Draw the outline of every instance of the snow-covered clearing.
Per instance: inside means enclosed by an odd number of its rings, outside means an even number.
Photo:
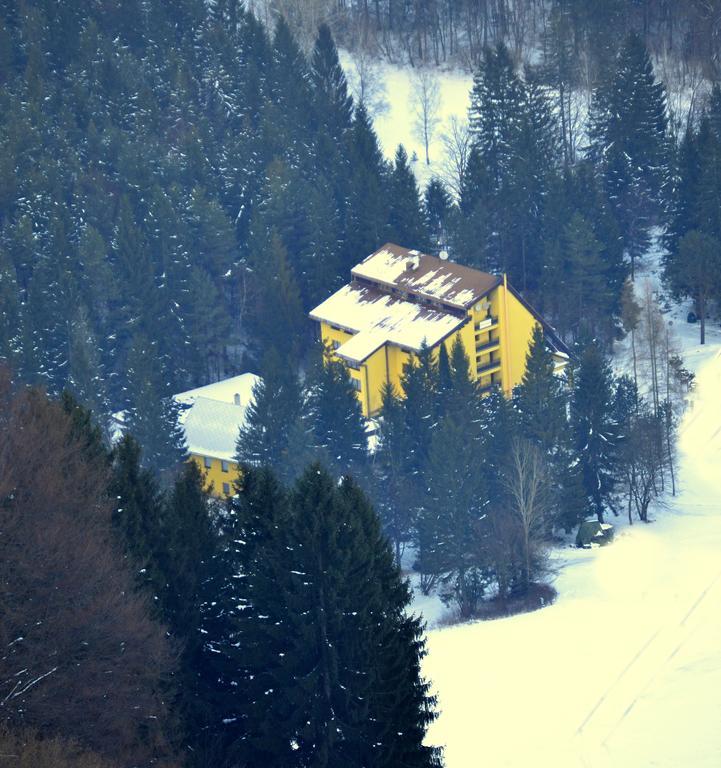
[[[445,746],[447,768],[479,766],[629,767],[654,766],[702,768],[721,765],[721,472],[721,335],[715,322],[704,347],[698,346],[698,327],[684,323],[686,307],[678,307],[670,316],[681,340],[687,367],[697,373],[697,383],[679,431],[680,494],[654,513],[655,523],[621,527],[612,546],[590,550],[561,550],[555,554],[560,569],[555,584],[559,594],[556,604],[535,613],[429,631],[425,671],[438,694],[440,717],[429,731],[429,742]],[[428,597],[416,607],[433,611],[436,607]]]
[[[380,60],[374,65],[375,76],[381,87],[387,109],[373,116],[374,126],[383,152],[387,159],[392,159],[399,144],[403,144],[409,156],[418,158],[412,165],[420,185],[424,186],[433,175],[443,175],[446,155],[442,135],[449,132],[452,118],[462,122],[467,120],[473,78],[470,74],[459,70],[432,69],[431,74],[438,82],[440,102],[437,114],[438,123],[433,133],[429,149],[430,165],[426,165],[424,144],[415,127],[417,98],[413,95],[416,72],[413,68],[390,64]],[[357,81],[356,66],[352,55],[342,49],[339,53],[343,67],[351,84]]]

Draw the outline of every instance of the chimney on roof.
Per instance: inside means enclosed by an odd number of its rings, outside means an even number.
[[[235,393],[234,396],[234,403],[236,406],[240,406],[241,402],[240,395],[239,393]]]
[[[439,254],[439,258],[444,261],[448,260],[449,256],[448,252],[445,250],[441,250]]]
[[[407,269],[414,270],[418,269],[420,262],[420,256],[417,254],[411,255],[407,262]]]

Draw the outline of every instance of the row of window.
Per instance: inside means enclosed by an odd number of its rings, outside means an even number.
[[[225,473],[230,472],[230,462],[225,460],[221,460],[221,471]],[[204,459],[204,466],[207,470],[212,468],[212,458],[206,456]]]

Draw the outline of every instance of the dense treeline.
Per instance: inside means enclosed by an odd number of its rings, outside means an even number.
[[[271,346],[295,362],[311,336],[306,310],[337,286],[359,257],[389,239],[426,246],[417,188],[402,152],[394,165],[384,162],[364,107],[354,109],[329,31],[322,27],[310,59],[302,54],[283,20],[271,35],[236,1],[208,4],[191,0],[171,8],[162,2],[101,4],[37,2],[5,5],[0,22],[3,56],[0,113],[0,294],[0,353],[29,381],[41,381],[53,393],[68,387],[98,414],[125,408],[135,431],[152,434],[169,394],[246,368],[241,350],[250,343],[253,353]]]
[[[366,106],[352,100],[329,28],[322,25],[307,56],[281,17],[271,33],[234,0],[208,5],[190,0],[169,11],[163,3],[58,4],[38,1],[7,5],[0,20],[4,54],[0,111],[0,351],[25,381],[42,383],[54,394],[67,388],[106,423],[108,413],[125,410],[127,424],[145,448],[145,460],[158,469],[176,464],[184,450],[172,393],[259,365],[270,348],[297,370],[304,368],[313,333],[306,311],[345,280],[351,265],[387,240],[434,251],[446,246],[457,260],[491,271],[507,271],[512,282],[547,316],[567,342],[589,335],[606,347],[622,332],[622,285],[649,242],[652,227],[683,219],[688,194],[682,174],[708,166],[702,153],[715,151],[711,142],[686,143],[679,157],[669,125],[665,94],[640,37],[632,34],[614,47],[596,81],[586,126],[580,126],[568,95],[578,85],[578,53],[571,29],[559,25],[536,67],[519,70],[505,44],[480,51],[471,99],[469,135],[457,134],[454,173],[419,190],[406,151],[400,146],[392,163],[383,159]],[[718,178],[705,174],[704,188],[709,199],[720,190]],[[705,312],[718,294],[714,284],[699,297]],[[686,251],[709,244],[690,238]]]
[[[261,14],[270,11],[286,15],[301,30],[313,30],[320,21],[328,21],[345,46],[369,48],[392,61],[418,63],[461,62],[472,66],[485,47],[504,41],[518,58],[543,48],[561,25],[582,69],[585,82],[590,85],[608,64],[619,42],[630,29],[641,35],[649,48],[659,55],[670,54],[681,60],[686,68],[700,64],[708,77],[717,77],[720,51],[717,31],[721,10],[716,3],[699,0],[676,2],[669,0],[490,0],[342,0],[273,0],[263,3],[251,1]]]
[[[410,596],[375,513],[354,480],[338,480],[316,463],[305,469],[292,486],[282,485],[269,469],[246,469],[229,506],[212,501],[204,488],[205,478],[194,463],[188,463],[165,491],[140,463],[141,447],[128,434],[109,451],[88,412],[68,396],[53,402],[41,391],[14,384],[4,367],[0,374],[0,591],[3,608],[0,627],[0,745],[20,766],[197,766],[202,768],[328,765],[430,768],[439,764],[439,752],[423,744],[427,725],[435,718],[434,701],[419,669],[425,646],[420,620],[409,612]]]

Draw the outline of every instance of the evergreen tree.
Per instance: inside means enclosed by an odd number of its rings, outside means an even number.
[[[425,215],[431,244],[442,250],[446,245],[448,240],[448,230],[452,207],[452,198],[445,185],[440,179],[434,177],[428,182],[423,195],[423,208]]]
[[[19,361],[22,346],[21,327],[20,304],[18,297],[18,289],[15,269],[6,254],[5,250],[0,245],[0,358],[13,366]]]
[[[709,301],[721,291],[721,243],[717,238],[696,230],[690,230],[679,241],[678,255],[669,274],[673,288],[678,294],[693,297],[700,325],[700,343],[705,344],[706,319]]]
[[[435,751],[422,745],[425,729],[434,716],[427,685],[420,677],[419,661],[423,654],[420,622],[404,613],[410,598],[407,587],[401,582],[388,544],[382,539],[377,519],[357,487],[347,479],[338,488],[332,477],[313,464],[299,480],[287,504],[264,482],[250,486],[259,495],[246,501],[240,493],[236,509],[246,548],[242,557],[254,565],[243,569],[244,608],[239,618],[239,636],[245,649],[244,675],[248,692],[246,753],[256,764],[309,765],[435,765]]]
[[[566,405],[563,384],[554,373],[554,362],[552,356],[546,347],[543,330],[540,325],[536,325],[533,330],[532,337],[526,357],[525,372],[515,394],[515,401],[519,416],[519,423],[524,436],[537,444],[548,457],[561,448],[567,437]]]
[[[155,479],[150,471],[142,467],[141,460],[142,450],[140,445],[132,435],[126,433],[113,448],[110,490],[112,498],[117,499],[113,519],[120,536],[124,551],[134,568],[137,587],[150,591],[154,598],[158,597],[164,586],[159,561],[159,551],[162,545],[161,529],[162,509],[162,498]]]
[[[408,431],[404,415],[404,402],[391,384],[384,384],[381,393],[382,404],[379,416],[378,443],[374,456],[374,466],[376,470],[376,478],[375,503],[384,531],[394,548],[396,561],[399,565],[404,547],[411,539],[415,524],[415,515],[414,498],[408,482],[408,459],[412,452],[415,439]]]
[[[399,145],[395,155],[394,163],[389,182],[390,193],[388,214],[389,218],[390,234],[392,241],[404,246],[420,250],[425,248],[428,241],[428,236],[421,209],[419,192],[415,176],[409,164],[407,154],[403,146]]]
[[[276,348],[286,359],[293,359],[297,354],[301,343],[300,334],[303,327],[304,316],[298,284],[285,247],[277,231],[271,231],[270,240],[265,249],[265,263],[260,263],[254,270],[253,278],[256,288],[255,303],[252,316],[252,328],[261,348]],[[268,312],[268,307],[274,307],[274,312]]]
[[[282,479],[292,480],[299,461],[303,459],[302,452],[312,445],[311,431],[306,432],[305,409],[301,387],[296,375],[284,362],[277,352],[270,350],[264,358],[261,368],[259,381],[254,385],[252,401],[247,408],[245,422],[240,430],[237,445],[237,459],[240,463],[272,468]],[[307,433],[307,443],[303,446],[297,438]]]
[[[184,431],[180,419],[180,407],[173,397],[167,378],[164,361],[158,358],[153,344],[142,334],[137,334],[128,357],[128,381],[127,398],[129,405],[127,409],[125,423],[128,430],[133,434],[143,447],[142,464],[161,476],[176,469],[187,457]]]
[[[387,179],[388,169],[379,147],[372,123],[365,107],[362,103],[356,107],[349,139],[348,155],[349,163],[349,196],[343,219],[343,256],[340,268],[344,274],[363,257],[369,254],[390,238],[388,227],[389,184]]]
[[[337,139],[350,129],[353,113],[353,99],[349,94],[346,80],[328,24],[321,24],[318,29],[318,33],[311,59],[311,79],[314,89],[319,120],[326,128],[330,136]]]
[[[656,82],[650,58],[640,38],[633,32],[627,38],[618,57],[612,77],[595,91],[589,120],[590,156],[604,179],[604,188],[621,230],[625,249],[630,257],[633,272],[636,259],[648,245],[648,227],[663,202],[669,178],[668,121],[664,86]]]
[[[575,381],[572,399],[571,416],[575,450],[582,477],[583,487],[587,502],[587,513],[595,515],[601,523],[607,509],[613,510],[613,494],[616,483],[616,441],[617,429],[613,417],[612,375],[608,364],[596,345],[591,343],[583,351]]]
[[[332,472],[338,476],[352,474],[358,476],[362,474],[367,459],[367,436],[360,403],[344,362],[333,357],[330,349],[325,349],[317,357],[308,391],[308,403],[309,421],[312,426],[316,449]]]

